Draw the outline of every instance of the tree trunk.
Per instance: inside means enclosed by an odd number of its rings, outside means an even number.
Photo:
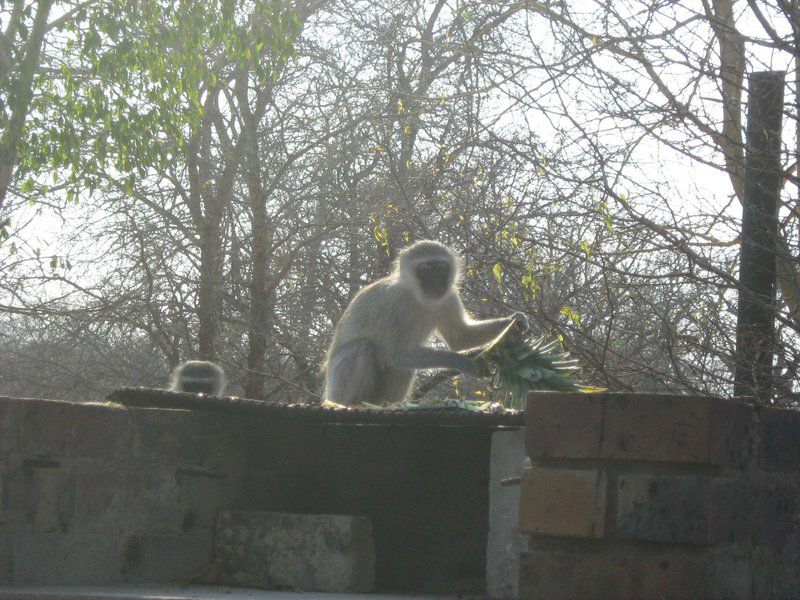
[[[19,74],[15,87],[16,94],[9,95],[13,100],[10,105],[11,114],[0,140],[0,210],[4,205],[6,196],[11,181],[16,160],[18,142],[25,124],[30,103],[33,97],[33,79],[39,63],[39,59],[48,23],[48,18],[52,5],[52,0],[40,0],[37,4],[36,13],[31,33],[25,45],[26,50],[19,66]],[[18,42],[12,38],[11,43]]]
[[[763,403],[770,403],[772,396],[772,368],[774,349],[774,331],[776,272],[776,240],[778,225],[778,208],[782,173],[780,161],[784,76],[783,72],[765,72],[751,74],[748,107],[747,136],[739,282],[740,281],[738,312],[734,396],[753,396]]]

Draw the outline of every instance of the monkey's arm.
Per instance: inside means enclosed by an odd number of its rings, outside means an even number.
[[[473,320],[467,315],[460,297],[453,293],[452,298],[443,312],[437,324],[437,330],[450,349],[457,351],[478,348],[495,339],[516,317],[524,331],[528,329],[527,319],[520,312],[507,317],[483,320]]]
[[[391,367],[402,369],[455,369],[474,376],[482,376],[481,366],[469,356],[447,350],[424,347],[398,350],[393,353],[390,359]]]

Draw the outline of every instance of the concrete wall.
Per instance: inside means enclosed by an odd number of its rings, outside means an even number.
[[[213,560],[213,525],[221,509],[364,515],[372,519],[376,550],[376,583],[379,590],[447,591],[482,591],[485,584],[485,556],[488,527],[488,489],[491,428],[376,425],[338,425],[182,410],[123,408],[117,406],[0,398],[0,584],[94,584],[188,580],[203,573]]]
[[[529,538],[529,550],[521,558],[520,595],[524,598],[703,598],[748,599],[800,597],[800,505],[798,495],[800,480],[800,413],[700,397],[624,394],[537,394],[530,397],[526,413],[526,451],[533,464],[523,475],[518,526]]]

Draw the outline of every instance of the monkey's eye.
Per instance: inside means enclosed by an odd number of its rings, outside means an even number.
[[[428,275],[432,272],[433,268],[430,264],[426,263],[422,263],[418,268],[418,273],[421,275]]]

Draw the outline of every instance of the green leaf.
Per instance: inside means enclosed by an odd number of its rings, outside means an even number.
[[[503,290],[503,268],[502,264],[498,262],[493,267],[492,272],[496,280],[501,291]]]

